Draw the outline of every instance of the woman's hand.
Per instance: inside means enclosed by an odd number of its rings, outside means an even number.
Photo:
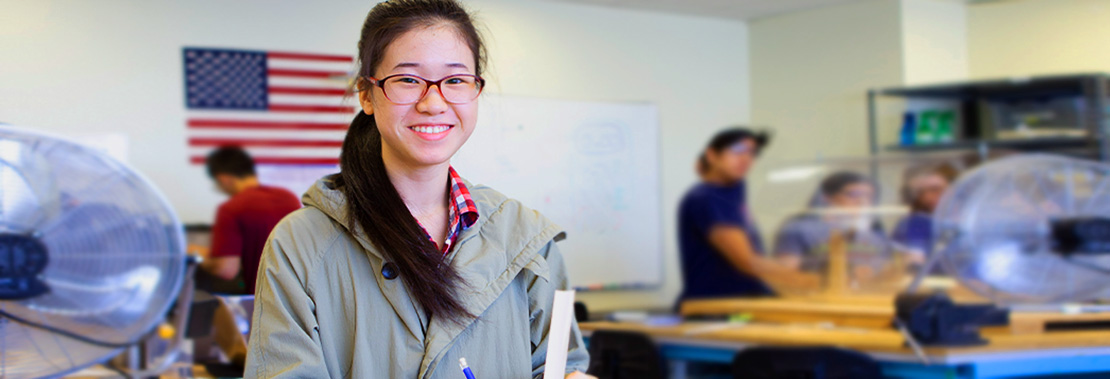
[[[598,378],[581,372],[579,371],[575,371],[565,376],[565,379],[596,379]]]
[[[760,275],[757,277],[761,280],[777,293],[781,295],[805,295],[818,292],[823,288],[823,281],[821,275],[803,271],[786,270],[778,272]]]

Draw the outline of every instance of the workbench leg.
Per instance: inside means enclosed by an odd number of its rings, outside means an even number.
[[[670,375],[668,377],[671,379],[687,379],[687,361],[683,360],[669,360]]]

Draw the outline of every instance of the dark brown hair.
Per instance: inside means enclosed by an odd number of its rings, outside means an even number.
[[[457,271],[444,261],[444,256],[428,238],[408,209],[388,176],[383,162],[381,134],[372,115],[360,111],[352,122],[343,143],[340,158],[341,173],[336,183],[347,199],[348,223],[356,230],[360,229],[388,261],[395,264],[400,277],[415,301],[431,315],[455,322],[469,315],[458,298],[459,288],[463,282]],[[365,21],[358,44],[359,74],[358,89],[367,90],[374,88],[366,85],[365,78],[375,76],[387,47],[398,38],[409,31],[443,24],[450,25],[469,46],[474,56],[476,75],[481,75],[485,57],[484,46],[470,14],[455,0],[393,0],[378,4],[369,13]]]
[[[934,175],[940,176],[949,184],[953,183],[959,174],[959,170],[953,165],[949,163],[942,163],[938,164],[925,164],[911,167],[906,170],[903,175],[903,182],[900,195],[904,204],[909,205],[912,211],[922,212],[927,211],[918,198],[910,186],[913,179],[919,176]]]
[[[222,146],[209,153],[206,159],[206,167],[208,175],[213,178],[219,174],[228,174],[240,178],[252,176],[256,176],[255,167],[255,162],[247,152],[242,148],[238,146]]]

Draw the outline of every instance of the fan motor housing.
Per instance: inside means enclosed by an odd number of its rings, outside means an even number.
[[[48,254],[46,246],[40,241],[32,236],[22,234],[0,233],[0,300],[18,300],[32,298],[49,292],[49,288],[40,278],[48,263]]]
[[[1052,220],[1051,225],[1054,249],[1062,255],[1091,254],[1110,254],[1110,218],[1100,217],[1083,217],[1079,218],[1067,218]]]

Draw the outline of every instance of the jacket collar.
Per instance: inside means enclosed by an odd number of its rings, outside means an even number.
[[[479,216],[475,223],[461,233],[453,250],[445,259],[456,268],[466,283],[459,292],[467,312],[472,316],[455,323],[440,319],[432,319],[425,332],[424,324],[425,316],[421,310],[414,311],[411,298],[399,280],[386,280],[376,273],[372,273],[384,294],[411,333],[418,338],[423,334],[425,345],[425,357],[421,365],[420,377],[428,377],[434,372],[438,363],[460,334],[478,319],[522,270],[528,269],[544,279],[548,275],[546,261],[538,255],[550,242],[563,239],[564,234],[558,226],[540,214],[483,185],[474,185],[464,179],[463,183],[469,188]],[[318,208],[346,229],[370,257],[372,267],[379,270],[384,261],[384,257],[358,226],[352,226],[348,221],[345,197],[336,186],[335,175],[320,179],[302,198],[306,206]]]

